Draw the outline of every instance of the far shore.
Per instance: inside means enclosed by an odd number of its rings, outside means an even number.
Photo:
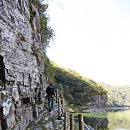
[[[130,106],[128,107],[115,107],[101,108],[93,108],[85,110],[82,110],[82,112],[105,112],[115,110],[130,110]]]

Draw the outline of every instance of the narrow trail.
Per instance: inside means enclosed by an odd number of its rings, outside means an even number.
[[[61,103],[56,103],[56,101],[54,101],[54,107],[52,111],[50,112],[48,112],[48,105],[46,100],[45,103],[45,107],[44,107],[45,109],[42,115],[32,123],[31,124],[29,128],[26,130],[68,130],[72,129],[79,130],[95,130],[92,127],[86,124],[85,123],[83,119],[83,113],[78,113],[78,117],[76,117],[75,118],[74,113],[72,113],[66,112],[65,107],[65,105],[58,105]],[[62,114],[62,109],[63,111],[63,113]],[[64,113],[64,116],[63,118],[63,114]]]
[[[63,120],[64,120],[62,116],[60,121],[59,119],[58,121],[58,102],[57,104],[54,100],[54,109],[50,112],[48,112],[47,104],[45,101],[45,110],[40,119],[41,120],[36,120],[35,122],[31,124],[31,127],[29,127],[29,130],[31,129],[32,130],[63,130]]]

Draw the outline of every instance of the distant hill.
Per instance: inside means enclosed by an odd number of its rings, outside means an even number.
[[[108,105],[111,106],[130,106],[130,85],[118,86],[114,86],[103,83],[100,82],[99,84],[103,86],[103,88],[107,90],[108,100]]]

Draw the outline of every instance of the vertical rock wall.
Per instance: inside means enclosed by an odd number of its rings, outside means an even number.
[[[44,98],[46,85],[46,81],[44,75],[44,66],[42,48],[41,42],[39,19],[39,14],[34,4],[28,0],[0,0],[0,122],[1,124],[0,129],[5,130],[3,129],[25,130],[29,123],[38,118],[44,109]],[[2,78],[4,74],[5,78],[6,79]]]

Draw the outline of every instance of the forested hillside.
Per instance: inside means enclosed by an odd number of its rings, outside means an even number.
[[[130,86],[112,86],[107,84],[101,83],[104,88],[108,91],[107,96],[108,94],[108,106],[130,106]]]
[[[48,77],[49,82],[53,82],[57,88],[61,90],[68,104],[68,105],[72,104],[77,107],[80,106],[87,108],[98,107],[96,108],[104,107],[108,107],[115,106],[113,107],[120,106],[130,106],[130,86],[126,86],[118,87],[109,85],[105,83],[98,83],[88,78],[83,77],[76,72],[70,69],[67,69],[67,70],[57,65],[53,62],[50,63],[49,59],[46,56],[45,67],[46,68],[45,71],[46,77]]]
[[[65,69],[60,67],[54,63],[52,61],[51,64],[47,58],[46,60],[45,68],[46,74],[46,75],[48,78],[49,82],[53,82],[57,88],[61,90],[68,104],[68,105],[72,104],[76,106],[87,106],[88,108],[91,107],[102,107],[106,105],[107,101],[107,98],[106,91],[102,88],[103,87],[94,81],[90,79],[86,78],[83,77],[76,72],[70,69],[65,70]]]

